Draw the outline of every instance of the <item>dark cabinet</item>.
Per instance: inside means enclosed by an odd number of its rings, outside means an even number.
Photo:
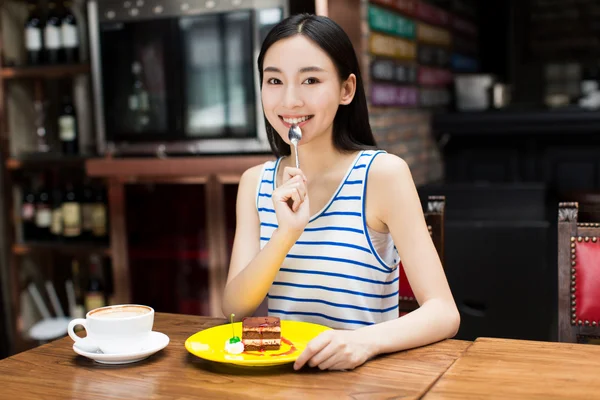
[[[461,316],[461,325],[457,338],[471,341],[483,336],[535,340],[553,340],[555,331],[556,253],[555,226],[549,220],[551,201],[546,186],[541,184],[472,184],[440,184],[423,187],[419,190],[422,200],[432,194],[443,194],[446,198],[445,249],[445,271]]]
[[[444,183],[421,188],[421,195],[437,194],[446,196],[446,230],[445,256],[447,276],[462,316],[459,338],[471,340],[481,336],[503,337],[536,340],[556,340],[557,268],[557,206],[559,201],[581,201],[584,218],[598,215],[598,195],[600,188],[600,113],[574,109],[529,111],[507,109],[483,112],[438,114],[433,117],[433,131],[440,144],[445,170]]]

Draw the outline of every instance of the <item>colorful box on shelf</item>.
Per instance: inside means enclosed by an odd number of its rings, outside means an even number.
[[[417,106],[419,99],[419,95],[417,87],[407,86],[396,86],[392,84],[374,82],[371,85],[371,105],[376,106],[412,107]]]
[[[370,4],[368,7],[368,19],[371,30],[402,37],[409,39],[414,39],[416,34],[415,29],[415,22],[407,18],[395,13]]]
[[[419,22],[417,25],[417,37],[418,41],[430,44],[445,46],[449,46],[452,40],[450,32],[447,30],[430,25],[425,23]]]
[[[374,59],[370,65],[370,73],[371,79],[381,81],[404,84],[409,83],[416,83],[416,67],[413,65],[408,65],[389,59]]]
[[[447,27],[450,23],[451,17],[449,13],[443,10],[424,1],[419,0],[417,4],[416,11],[416,17],[421,20],[425,22],[443,27]]]
[[[369,40],[369,49],[371,54],[381,56],[402,59],[415,59],[416,55],[416,45],[414,42],[399,38],[383,35],[375,32],[371,32]]]
[[[450,84],[453,80],[453,73],[449,70],[424,66],[420,66],[418,70],[418,84],[426,86],[442,86]]]
[[[371,0],[370,2],[373,4],[378,4],[383,6],[388,7],[403,14],[407,16],[414,16],[416,9],[416,0]]]

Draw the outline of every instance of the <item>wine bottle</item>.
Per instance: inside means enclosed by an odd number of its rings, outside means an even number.
[[[30,182],[28,185],[24,185],[22,189],[22,199],[21,214],[23,234],[23,240],[28,241],[35,240],[37,235],[37,231],[35,221],[35,200],[36,198],[34,190]]]
[[[62,240],[63,234],[63,216],[62,209],[63,199],[63,195],[60,184],[56,178],[54,180],[54,187],[52,191],[52,218],[51,226],[50,230],[54,241],[58,241]]]
[[[61,62],[62,45],[61,40],[61,19],[57,9],[55,0],[48,3],[48,14],[46,24],[44,28],[45,59],[48,64],[57,64]]]
[[[28,3],[28,16],[25,23],[25,45],[27,53],[27,65],[39,65],[43,63],[42,40],[43,23],[37,5],[33,0]]]
[[[70,95],[64,95],[62,105],[58,119],[59,131],[59,136],[62,146],[62,153],[68,155],[75,155],[79,153],[79,145],[76,112]]]
[[[81,204],[82,210],[82,232],[81,236],[83,240],[88,240],[92,239],[93,221],[93,215],[94,197],[93,190],[89,183],[89,180],[86,180],[82,192],[82,200]]]
[[[34,101],[35,118],[34,122],[36,131],[35,132],[37,144],[37,151],[40,153],[45,153],[50,151],[50,147],[48,137],[48,132],[46,128],[46,108],[45,103],[39,100]]]
[[[91,213],[92,219],[92,234],[94,241],[101,242],[106,242],[108,237],[107,204],[104,188],[96,187],[94,191],[94,200]]]
[[[63,222],[63,237],[68,241],[76,241],[80,239],[81,233],[81,205],[77,194],[73,184],[70,182],[67,183],[62,206]]]
[[[75,63],[79,62],[79,35],[76,17],[75,16],[72,10],[72,6],[71,1],[65,1],[63,4],[63,11],[61,21],[61,37],[65,63]]]
[[[85,295],[85,302],[86,310],[88,311],[107,305],[101,274],[102,271],[100,263],[100,257],[96,255],[92,255],[90,258],[89,271],[89,278]]]
[[[51,234],[50,230],[52,219],[50,200],[49,192],[43,175],[39,180],[40,184],[37,193],[35,211],[35,222],[38,240],[47,241],[51,239]]]

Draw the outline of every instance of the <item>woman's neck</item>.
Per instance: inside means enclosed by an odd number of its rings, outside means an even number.
[[[314,176],[322,174],[324,171],[328,171],[340,161],[344,159],[347,155],[341,152],[334,147],[331,135],[322,134],[317,136],[308,143],[298,146],[299,159],[300,163],[300,168],[309,180]],[[295,166],[295,157],[293,147],[291,147],[291,156],[287,158],[285,164],[287,166]]]

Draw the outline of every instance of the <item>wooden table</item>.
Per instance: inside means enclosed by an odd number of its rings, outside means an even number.
[[[290,365],[265,368],[245,368],[207,362],[188,353],[184,347],[185,340],[195,332],[227,322],[223,319],[156,313],[154,329],[170,336],[170,346],[142,362],[120,366],[102,365],[74,353],[71,339],[67,337],[0,361],[0,399],[87,399],[134,398],[145,399],[230,398],[269,399],[274,398],[297,399],[351,398],[356,399],[420,398],[431,386],[469,346],[471,342],[448,340],[421,348],[380,357],[351,372],[325,372],[308,368],[296,373]]]
[[[600,394],[600,346],[577,344],[484,338],[479,338],[453,365],[423,398],[427,400],[440,399],[511,399],[517,398],[536,399],[585,399],[598,398]]]

